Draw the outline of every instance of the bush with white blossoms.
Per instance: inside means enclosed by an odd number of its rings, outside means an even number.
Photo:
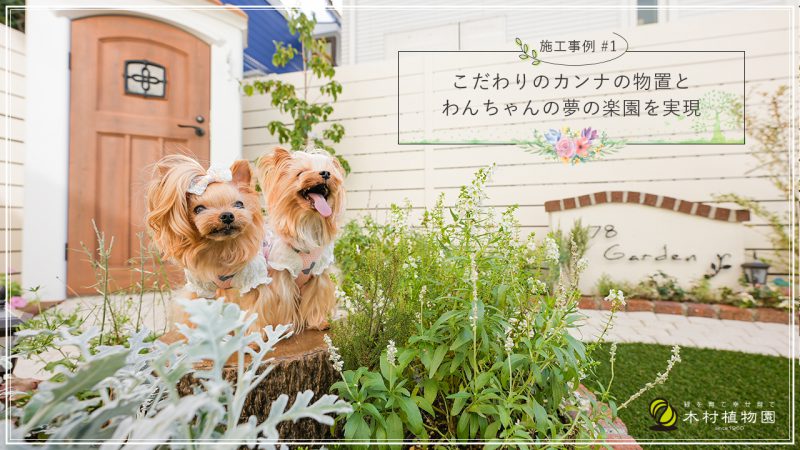
[[[392,207],[386,225],[371,219],[348,226],[335,251],[342,273],[342,287],[353,305],[342,320],[332,325],[333,354],[341,356],[345,369],[332,391],[352,404],[355,412],[339,420],[345,439],[378,441],[414,438],[449,444],[464,439],[497,439],[508,443],[597,437],[603,432],[596,418],[574,401],[573,391],[591,366],[585,345],[567,332],[579,319],[577,276],[586,266],[579,253],[563,252],[555,234],[545,237],[538,245],[532,236],[521,240],[514,206],[498,214],[482,205],[491,170],[482,168],[470,185],[462,188],[453,208],[445,208],[441,197],[433,209],[424,211],[418,227],[408,225],[410,209]],[[558,237],[570,249],[565,237]]]
[[[201,442],[212,443],[215,449],[237,449],[244,443],[249,447],[270,448],[280,444],[277,426],[280,422],[309,418],[325,424],[333,424],[333,415],[352,412],[350,405],[333,395],[325,394],[312,403],[314,392],[299,392],[291,406],[287,394],[282,394],[272,403],[267,419],[261,422],[252,416],[243,421],[241,416],[246,396],[270,374],[272,369],[263,365],[276,344],[291,334],[288,326],[265,328],[266,341],[258,334],[246,333],[256,316],[245,317],[237,305],[220,301],[195,300],[182,302],[194,327],[180,327],[187,340],[169,345],[147,339],[150,332],[145,329],[130,336],[125,344],[93,347],[92,343],[99,333],[98,327],[85,330],[27,330],[24,334],[55,333],[57,349],[76,348],[81,360],[75,370],[59,365],[55,378],[41,384],[22,406],[14,406],[9,411],[12,421],[2,424],[10,433],[6,438],[15,445],[42,444],[46,447],[57,448],[87,440],[104,442],[103,448],[162,448],[161,442],[168,442],[170,448],[196,448]],[[200,381],[192,394],[181,396],[176,388],[177,383],[188,374]],[[232,384],[223,377],[223,366],[231,358],[238,360],[236,383]],[[211,368],[197,369],[196,364],[212,362]]]

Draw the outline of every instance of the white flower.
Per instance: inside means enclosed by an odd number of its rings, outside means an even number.
[[[478,277],[477,266],[475,261],[474,254],[470,254],[470,280],[472,287],[472,309],[470,317],[471,326],[474,334],[477,326],[478,308],[478,287],[477,283]]]
[[[615,289],[611,289],[608,295],[603,300],[611,302],[615,305],[620,306],[625,306],[626,303],[623,291]]]
[[[393,340],[389,340],[387,346],[387,359],[390,364],[394,366],[396,364],[397,350],[397,349]]]
[[[587,258],[583,257],[584,258],[581,258],[577,261],[576,268],[578,272],[582,272],[585,271],[588,266],[589,263]]]
[[[545,252],[545,256],[547,260],[554,263],[559,261],[560,257],[560,253],[558,245],[553,238],[548,236],[544,239]]]
[[[350,299],[347,295],[345,291],[336,286],[335,291],[335,298],[338,304],[342,306],[346,310],[350,311],[351,303]]]
[[[633,401],[649,390],[656,386],[666,382],[671,371],[677,363],[681,362],[680,351],[680,345],[675,345],[672,349],[670,358],[667,364],[666,370],[657,374],[654,381],[646,383],[645,386],[631,396],[631,397],[618,407],[618,410],[624,409]]]
[[[514,348],[513,331],[512,327],[507,327],[505,333],[505,338],[504,347],[507,354],[513,353],[512,352]]]
[[[329,356],[329,360],[332,362],[333,366],[337,372],[341,373],[343,369],[343,362],[337,348],[333,344],[331,339],[328,334],[325,334],[323,338],[328,348]]]
[[[531,289],[533,294],[546,294],[547,290],[547,284],[542,281],[538,279],[531,279],[531,283],[532,287]]]

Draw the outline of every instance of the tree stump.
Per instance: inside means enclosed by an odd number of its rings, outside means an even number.
[[[323,340],[325,332],[316,330],[307,330],[302,333],[279,342],[271,353],[266,356],[273,359],[258,371],[262,370],[271,365],[275,368],[248,396],[245,402],[241,417],[243,423],[252,415],[257,417],[260,422],[267,418],[272,402],[282,394],[287,394],[289,398],[288,406],[293,403],[297,393],[311,389],[315,394],[314,401],[328,393],[331,385],[341,378],[330,361],[327,347]],[[281,423],[278,428],[282,440],[298,440],[309,441],[331,439],[330,428],[311,419],[302,419],[295,423],[287,422]],[[183,395],[191,394],[197,380],[189,374],[178,383],[178,391]],[[235,384],[237,373],[235,364],[225,365],[223,372],[225,379]],[[161,340],[170,341],[171,337],[166,336]]]

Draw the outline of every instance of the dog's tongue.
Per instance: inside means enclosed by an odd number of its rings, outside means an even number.
[[[310,193],[309,196],[312,200],[315,209],[324,217],[329,217],[332,213],[331,209],[326,200],[321,194],[315,193]]]

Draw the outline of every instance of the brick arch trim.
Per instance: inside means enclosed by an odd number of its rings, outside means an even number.
[[[568,210],[606,203],[616,203],[639,204],[643,205],[725,222],[745,222],[750,220],[750,211],[746,209],[737,210],[709,205],[704,203],[687,201],[665,196],[632,191],[604,191],[595,193],[545,202],[545,212],[555,212]]]

